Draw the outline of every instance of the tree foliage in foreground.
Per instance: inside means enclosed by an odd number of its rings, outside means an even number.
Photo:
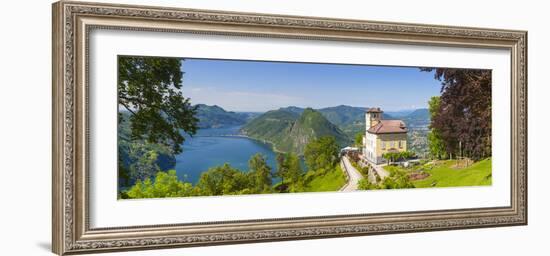
[[[253,185],[255,189],[255,192],[260,193],[266,193],[271,192],[272,178],[271,169],[267,163],[266,157],[259,152],[251,157],[248,163],[249,165],[249,170],[252,180]]]
[[[339,147],[334,137],[330,136],[325,136],[318,139],[314,140],[307,144],[305,150],[304,154],[305,160],[308,170],[313,171],[317,173],[323,173],[327,170],[333,168],[339,161]]]
[[[160,143],[171,147],[174,153],[180,153],[182,149],[181,144],[185,141],[180,129],[191,135],[195,134],[197,128],[196,107],[191,106],[189,98],[185,98],[181,93],[182,81],[181,60],[174,58],[144,57],[133,57],[125,56],[119,58],[118,73],[118,104],[132,114],[129,116],[132,140],[145,140],[150,143]],[[119,120],[125,117],[119,114]]]
[[[428,144],[430,155],[434,158],[440,159],[447,158],[448,155],[446,151],[446,147],[445,143],[441,137],[441,133],[438,128],[430,126],[430,130],[427,136]],[[428,103],[429,104],[430,120],[435,120],[439,112],[440,106],[440,96],[433,96]]]
[[[178,178],[175,170],[171,170],[167,172],[158,172],[155,177],[154,182],[149,178],[145,179],[144,181],[138,180],[134,186],[129,189],[126,193],[129,198],[153,198],[176,197],[183,197],[190,196],[196,194],[191,183],[181,182]]]
[[[368,179],[363,179],[359,181],[358,185],[358,189],[363,190],[389,189],[415,188],[409,177],[406,172],[398,168],[393,166],[388,166],[390,175],[386,177],[382,180],[376,184],[373,184],[368,181]]]
[[[259,153],[250,158],[249,164],[250,171],[246,172],[236,169],[227,164],[211,168],[207,171],[201,174],[200,179],[194,187],[191,183],[178,180],[175,170],[170,170],[166,172],[161,171],[157,172],[153,179],[147,178],[143,180],[139,180],[125,193],[123,193],[123,197],[134,198],[151,198],[174,197],[199,196],[231,195],[244,194],[255,194],[270,193],[273,191],[271,187],[271,169],[267,164],[265,157]]]
[[[201,174],[200,178],[196,186],[201,195],[209,196],[218,195],[245,194],[249,194],[253,193],[252,186],[249,173],[245,173],[237,169],[233,168],[227,163],[222,166],[212,168]]]
[[[465,69],[439,68],[430,69],[421,69],[427,71],[431,71],[435,70],[435,78],[442,82],[441,94],[438,107],[436,113],[432,118],[430,127],[436,130],[436,134],[431,137],[443,140],[446,153],[456,155],[462,151],[463,155],[477,160],[491,155],[491,123],[492,75],[491,70]]]
[[[304,190],[303,170],[302,170],[299,157],[295,154],[291,153],[279,153],[277,156],[277,169],[276,176],[281,178],[281,184],[286,187],[285,191],[290,192],[300,192]]]
[[[130,136],[130,126],[128,120],[123,120],[118,127],[118,164],[119,184],[122,186],[134,185],[137,180],[143,181],[147,178],[154,177],[158,171],[166,171],[174,168],[176,161],[171,148],[162,144],[154,143],[149,143],[145,141],[135,140],[131,140]],[[129,117],[129,114],[123,112],[123,116]]]
[[[174,170],[166,172],[160,171],[152,178],[146,178],[138,181],[126,192],[121,193],[121,198],[147,198],[226,195],[257,194],[279,192],[303,192],[310,188],[308,182],[333,170],[338,162],[338,149],[334,137],[324,137],[313,141],[308,144],[307,157],[310,161],[308,173],[304,173],[298,155],[290,153],[279,154],[277,158],[277,170],[275,175],[281,178],[281,182],[273,187],[272,180],[272,170],[267,163],[265,156],[258,154],[253,155],[249,160],[249,169],[246,173],[227,164],[214,167],[202,173],[196,185],[187,182],[179,181]],[[146,163],[153,163],[154,155],[146,155]],[[154,165],[152,169],[157,170]]]
[[[390,162],[394,162],[400,160],[404,160],[413,158],[416,156],[414,152],[410,151],[404,151],[400,152],[388,152],[383,154],[382,157],[386,159],[386,160]]]
[[[363,132],[360,132],[356,133],[354,140],[355,144],[355,145],[360,147],[363,143],[363,139],[364,135]]]

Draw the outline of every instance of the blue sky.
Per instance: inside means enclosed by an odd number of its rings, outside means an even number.
[[[185,97],[190,97],[193,104],[217,105],[227,110],[234,111],[241,111],[262,112],[288,106],[320,108],[341,105],[346,105],[362,107],[380,107],[387,111],[391,111],[422,108],[427,108],[427,102],[430,97],[440,94],[441,83],[433,78],[433,72],[421,72],[418,68],[357,65],[317,64],[281,62],[242,61],[195,59],[184,59],[181,68],[184,74],[182,91]]]

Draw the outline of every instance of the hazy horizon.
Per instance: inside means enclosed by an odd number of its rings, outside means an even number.
[[[428,106],[415,108],[404,109],[392,110],[388,110],[386,111],[383,107],[377,106],[353,106],[341,104],[341,105],[332,106],[328,106],[317,108],[306,106],[305,107],[301,106],[283,106],[265,111],[249,111],[231,110],[224,108],[223,107],[216,104],[206,104],[201,103],[192,105],[199,105],[216,106],[220,107],[225,110],[228,111],[240,113],[264,113],[269,111],[276,110],[283,108],[295,107],[303,109],[310,108],[317,110],[321,109],[338,107],[343,106],[357,108],[365,108],[378,107],[384,112],[390,112],[394,113],[405,112],[412,112],[416,110],[423,109],[428,109]]]
[[[228,111],[243,112],[264,112],[286,106],[309,107],[316,109],[341,105],[375,107],[379,107],[386,111],[396,111],[423,108],[427,108],[429,99],[433,96],[440,95],[441,83],[434,78],[434,73],[421,71],[418,67],[404,67],[361,65],[304,63],[260,61],[235,60],[195,59],[190,58],[182,60],[181,69],[184,73],[182,90],[183,96],[191,99],[192,104],[218,105]]]

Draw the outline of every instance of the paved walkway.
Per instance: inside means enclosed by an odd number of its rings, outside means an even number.
[[[363,179],[363,177],[361,173],[354,167],[346,156],[343,156],[340,163],[341,165],[342,170],[347,173],[348,178],[348,182],[339,190],[342,191],[354,191],[358,190],[358,184],[359,180]]]
[[[380,178],[382,180],[388,176],[389,176],[389,172],[382,167],[386,165],[387,164],[383,164],[377,165],[373,164],[371,165],[376,172]]]

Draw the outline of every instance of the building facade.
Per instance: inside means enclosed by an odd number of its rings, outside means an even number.
[[[386,162],[386,160],[382,157],[384,153],[393,152],[400,152],[407,151],[407,128],[405,124],[402,120],[383,120],[382,117],[383,111],[379,108],[370,108],[365,115],[366,127],[365,135],[363,138],[363,159],[371,163],[378,164]]]

